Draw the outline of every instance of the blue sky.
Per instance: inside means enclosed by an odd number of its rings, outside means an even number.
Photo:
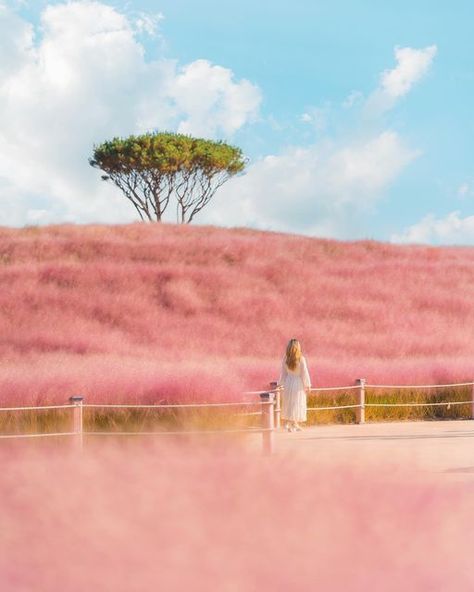
[[[197,222],[227,225],[238,225],[347,239],[370,238],[398,242],[424,242],[434,244],[474,244],[474,124],[471,111],[474,100],[474,38],[471,33],[474,9],[469,1],[380,3],[375,1],[281,1],[191,2],[186,0],[93,2],[61,2],[0,0],[0,23],[11,32],[9,41],[0,42],[0,65],[11,63],[2,79],[11,99],[3,115],[18,126],[56,115],[49,108],[54,103],[62,133],[49,135],[55,124],[25,127],[25,133],[37,133],[36,146],[77,136],[77,146],[59,157],[52,147],[41,156],[5,131],[3,151],[8,151],[7,165],[0,169],[0,187],[6,202],[2,224],[13,225],[67,221],[84,222],[123,222],[135,220],[133,208],[83,166],[89,140],[99,141],[109,134],[164,127],[225,139],[241,146],[250,159],[248,174],[225,185]],[[124,77],[146,64],[147,91],[141,94],[122,88],[118,64],[102,72],[79,46],[84,39],[97,39],[96,23],[104,22],[100,32],[128,31],[107,46],[113,55],[122,55]],[[81,136],[83,125],[64,132],[82,103],[98,113],[111,109],[102,120],[91,118],[88,133]],[[83,103],[56,83],[50,76],[63,80],[67,67],[56,56],[68,56],[72,72],[71,87],[81,88]],[[33,33],[21,58],[11,49],[29,28]],[[26,181],[34,167],[49,173],[43,182]],[[76,54],[68,43],[75,23],[79,32]],[[35,103],[24,98],[24,84],[41,98]],[[208,82],[217,89],[214,96],[199,95]],[[165,85],[172,94],[148,104],[148,98],[162,96]],[[80,204],[85,192],[96,200]],[[16,93],[17,114],[13,107],[11,88]],[[134,88],[144,87],[143,78],[136,78]],[[68,179],[77,187],[76,194],[67,187]],[[49,63],[47,81],[44,76],[44,64]],[[144,51],[141,63],[137,46]],[[101,45],[98,56],[107,55]]]

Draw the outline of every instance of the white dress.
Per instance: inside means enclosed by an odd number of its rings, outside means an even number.
[[[310,378],[305,358],[302,356],[299,362],[294,370],[290,370],[287,365],[284,358],[282,363],[280,379],[278,384],[283,386],[282,417],[284,419],[294,421],[306,421],[307,417],[307,405],[305,389],[311,387]]]

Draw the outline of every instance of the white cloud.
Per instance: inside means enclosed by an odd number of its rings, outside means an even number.
[[[408,93],[414,83],[418,81],[427,71],[437,51],[437,47],[433,45],[422,49],[415,49],[408,47],[395,49],[395,56],[398,62],[396,67],[391,70],[387,70],[382,74],[381,81],[381,89],[388,95],[397,98],[402,96]]]
[[[437,45],[432,45],[422,49],[417,49],[409,47],[396,47],[394,51],[397,64],[393,69],[386,70],[381,74],[379,86],[367,100],[366,111],[377,115],[392,108],[398,99],[404,96],[411,90],[412,86],[422,78],[428,71],[437,52]]]
[[[20,225],[34,221],[55,222],[67,220],[116,222],[136,219],[134,210],[115,188],[100,181],[99,174],[88,165],[87,159],[91,154],[93,144],[116,135],[125,135],[150,129],[177,129],[210,137],[230,135],[255,117],[260,101],[260,91],[247,80],[236,80],[230,70],[199,60],[180,68],[174,60],[161,59],[150,62],[146,60],[144,48],[137,38],[137,27],[152,34],[157,20],[148,21],[141,15],[141,23],[100,2],[84,0],[46,6],[41,16],[40,34],[35,38],[35,29],[0,2],[0,224]]]
[[[397,243],[421,243],[444,244],[474,245],[474,215],[462,218],[459,211],[453,211],[444,218],[436,218],[434,214],[430,213],[417,223],[409,227],[402,234],[392,234],[391,241]]]
[[[261,228],[340,238],[361,238],[374,234],[368,215],[375,208],[389,187],[403,171],[421,152],[408,146],[394,130],[380,129],[379,116],[388,105],[393,106],[396,99],[409,91],[412,86],[427,70],[436,52],[435,45],[421,50],[406,48],[394,50],[398,66],[381,74],[381,84],[364,103],[362,93],[353,90],[341,105],[345,111],[357,105],[362,106],[362,118],[345,130],[338,129],[336,139],[324,138],[310,147],[290,147],[280,153],[262,158],[249,167],[246,175],[231,180],[216,197],[212,209],[202,213],[201,222],[240,226],[246,225]],[[328,127],[329,104],[322,108],[310,107],[299,117],[302,123],[311,125],[319,132]],[[366,127],[365,110],[371,107],[372,122]],[[352,131],[353,127],[358,130],[356,137]],[[356,119],[361,113],[354,110]],[[378,101],[377,110],[372,109]]]
[[[236,84],[233,79],[233,73],[229,69],[214,65],[203,59],[194,62],[183,68],[173,82],[173,87],[170,94],[179,109],[188,116],[181,121],[178,128],[178,132],[200,135],[215,135],[216,129],[221,129],[226,134],[231,134],[255,117],[261,100],[261,95],[258,89],[247,80],[243,80]]]
[[[134,20],[135,31],[140,34],[146,34],[150,36],[156,36],[159,28],[159,23],[164,19],[164,15],[162,13],[148,14],[140,11]]]
[[[375,136],[345,144],[329,142],[322,142],[307,148],[291,148],[279,155],[267,156],[250,166],[246,175],[231,180],[216,197],[212,210],[203,213],[202,221],[219,224],[248,225],[264,229],[285,230],[343,238],[363,233],[367,227],[357,228],[355,223],[357,216],[362,225],[364,213],[374,205],[383,192],[419,153],[404,145],[398,134],[392,131],[385,131]]]
[[[381,74],[381,84],[364,103],[362,93],[353,90],[342,104],[342,109],[348,110],[358,104],[363,110],[353,109],[354,122],[345,128],[338,125],[334,139],[326,138],[311,146],[288,148],[280,153],[262,158],[250,166],[246,175],[232,180],[217,194],[212,210],[204,211],[199,221],[227,225],[247,225],[265,229],[300,232],[338,238],[363,238],[374,234],[369,215],[383,198],[388,188],[404,170],[422,153],[408,146],[394,130],[381,129],[380,116],[388,105],[392,106],[397,98],[407,93],[428,69],[436,52],[435,45],[420,50],[409,48],[395,49],[397,67]],[[301,123],[313,125],[318,132],[328,126],[329,104],[326,108],[308,108],[300,118]],[[367,122],[365,110],[371,108],[371,121]]]
[[[27,59],[33,43],[33,27],[29,24],[24,22],[7,8],[7,6],[0,1],[0,24],[1,28],[0,43],[0,81],[11,74],[18,67],[24,64]]]

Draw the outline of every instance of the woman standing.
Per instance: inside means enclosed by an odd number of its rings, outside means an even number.
[[[282,418],[287,422],[285,427],[289,431],[301,431],[302,429],[298,422],[304,422],[307,418],[307,392],[311,387],[311,383],[305,358],[303,357],[300,344],[297,339],[291,339],[288,343],[285,357],[282,361],[281,375],[278,384],[283,390]]]

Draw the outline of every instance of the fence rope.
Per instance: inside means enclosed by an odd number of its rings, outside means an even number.
[[[331,387],[325,387],[327,388],[321,387],[314,388],[308,389],[311,391],[309,392],[324,391],[324,392],[329,391],[348,390],[355,389],[360,389],[360,385],[350,385],[352,386]]]
[[[366,384],[365,387],[368,388],[379,388],[390,389],[421,388],[443,388],[450,387],[469,386],[473,386],[474,382],[468,382],[466,383],[440,384],[441,385],[380,385]]]
[[[77,405],[65,404],[67,405],[59,405],[37,406],[15,407],[0,407],[0,411],[15,411],[34,410],[57,409],[62,409],[73,408]]]
[[[79,434],[76,432],[59,432],[57,433],[45,433],[23,434],[0,435],[0,439],[26,438],[42,437],[63,436],[76,436]]]
[[[148,409],[177,408],[223,407],[232,406],[257,406],[274,404],[272,401],[264,401],[248,402],[235,402],[191,404],[160,404],[156,405],[128,404],[83,404],[82,408],[125,408]]]
[[[429,403],[431,402],[421,403],[378,403],[366,403],[364,407],[411,407],[434,406],[440,406],[447,405],[445,406],[470,404],[473,402],[470,400],[468,401],[457,401],[437,402]]]
[[[274,401],[240,401],[236,402],[174,404],[155,404],[151,405],[139,404],[111,404],[89,403],[80,405],[74,404],[12,407],[0,407],[0,411],[9,412],[35,410],[91,408],[136,409],[198,408],[233,407],[259,406],[258,407],[274,405]],[[122,436],[145,435],[189,435],[241,433],[245,434],[254,433],[263,433],[271,431],[275,428],[253,427],[242,429],[208,430],[133,432],[103,432],[85,431],[80,433],[87,435],[99,435],[103,436],[112,435]],[[313,407],[308,407],[306,411],[316,411],[378,407],[412,407],[464,405],[472,404],[473,400],[466,401],[454,401],[411,403],[371,403],[335,406]],[[440,385],[379,385],[365,384],[365,388],[396,389],[409,389],[442,388],[474,386],[474,382],[466,382]],[[39,433],[29,434],[0,434],[0,439],[8,439],[69,436],[77,436],[80,432],[72,432]],[[310,388],[310,392],[323,392],[332,391],[359,390],[362,385],[351,385],[351,386]],[[246,395],[260,395],[264,393],[278,393],[282,389],[279,388],[267,391],[249,391],[242,394]],[[234,416],[256,416],[262,413],[257,411],[248,413],[234,414]]]
[[[273,431],[275,428],[246,428],[248,429],[222,430],[199,430],[177,431],[168,431],[164,430],[162,431],[142,432],[102,432],[84,431],[83,435],[94,435],[111,436],[115,435],[119,436],[136,435],[194,435],[215,434],[238,433],[242,433],[246,434],[251,433],[259,433]]]
[[[359,404],[355,404],[353,405],[336,406],[312,407],[307,407],[307,411],[332,410],[342,409],[355,408],[359,408],[362,406]]]
[[[132,408],[143,409],[178,408],[244,406],[267,405],[273,404],[273,402],[267,401],[256,401],[254,402],[244,401],[238,402],[208,403],[172,404],[116,404],[86,403],[82,404],[82,408]],[[459,383],[432,385],[387,385],[365,384],[365,388],[402,389],[431,388],[440,388],[470,386],[474,386],[474,382],[467,382],[463,383]],[[0,411],[20,411],[33,410],[64,409],[73,408],[78,405],[72,404],[64,404],[62,405],[28,406],[8,407],[0,407]],[[353,390],[360,389],[360,385],[349,385],[351,386],[329,387],[316,387],[309,389],[312,392],[322,392],[344,390]],[[266,391],[248,391],[241,394],[246,395],[259,395],[265,393],[277,393],[281,389],[275,389]]]

